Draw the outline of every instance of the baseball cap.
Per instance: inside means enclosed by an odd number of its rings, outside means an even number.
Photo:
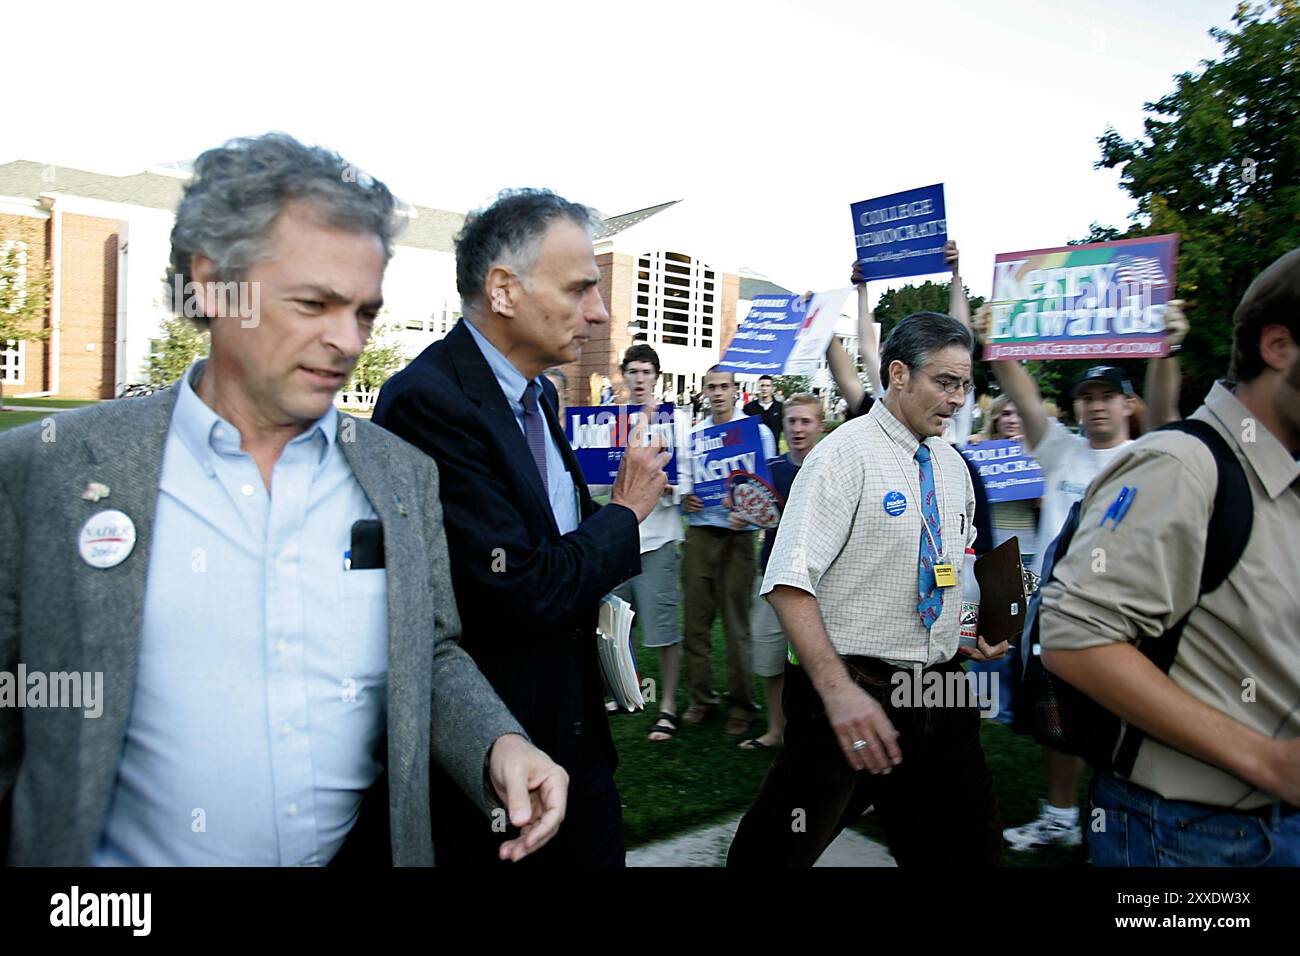
[[[1089,368],[1077,381],[1072,390],[1072,397],[1077,397],[1080,390],[1087,384],[1094,382],[1101,382],[1111,385],[1127,396],[1134,396],[1134,389],[1123,371],[1115,366],[1102,365]]]

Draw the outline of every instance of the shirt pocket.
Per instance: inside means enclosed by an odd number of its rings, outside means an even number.
[[[869,477],[864,483],[863,497],[858,509],[869,519],[862,526],[871,530],[870,539],[860,543],[872,553],[887,560],[917,561],[920,547],[921,525],[921,514],[914,487],[902,481],[894,468],[885,468],[882,474]],[[889,511],[898,511],[897,494],[905,499],[903,510],[895,515]],[[886,509],[886,498],[890,499],[890,510]]]
[[[386,680],[388,664],[388,586],[386,569],[354,569],[343,572],[340,589],[342,613],[337,632],[337,638],[344,695],[351,689],[359,693],[363,687],[382,685]]]

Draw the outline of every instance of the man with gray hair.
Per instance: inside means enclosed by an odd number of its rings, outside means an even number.
[[[624,860],[621,807],[613,776],[617,758],[609,731],[597,655],[596,618],[602,596],[641,571],[638,524],[650,514],[666,484],[667,453],[643,444],[643,424],[630,442],[606,507],[595,506],[557,418],[555,387],[541,374],[549,367],[576,361],[589,338],[610,319],[597,288],[600,276],[590,240],[594,221],[588,209],[545,190],[505,191],[491,206],[471,214],[456,241],[457,283],[466,317],[383,386],[373,420],[428,452],[438,462],[453,580],[463,621],[462,643],[527,731],[571,776],[570,801],[563,833],[533,860],[554,865],[621,866]],[[443,783],[454,809],[441,811],[434,823],[440,863],[491,864],[503,834],[486,825],[469,804]]]
[[[973,483],[959,453],[940,437],[971,389],[971,334],[963,324],[946,315],[924,312],[908,316],[893,330],[882,349],[881,376],[889,388],[867,415],[841,425],[809,454],[791,491],[762,586],[795,652],[785,676],[786,740],[730,847],[729,866],[812,865],[841,831],[873,804],[882,819],[890,849],[899,865],[992,864],[1000,858],[1001,835],[991,778],[979,741],[980,712],[967,694],[961,653],[985,661],[1005,654],[1007,643],[991,647],[980,637],[977,649],[959,648],[961,594],[955,587],[975,536]],[[910,690],[923,684],[948,690],[937,695]]]
[[[394,199],[384,185],[357,172],[332,152],[274,134],[230,142],[199,157],[176,214],[170,270],[177,314],[200,316],[211,332],[211,355],[158,395],[79,410],[0,436],[0,672],[75,669],[104,674],[104,715],[86,723],[80,711],[0,707],[0,832],[9,831],[9,862],[28,866],[432,864],[430,766],[452,777],[487,825],[494,790],[524,834],[500,851],[515,860],[545,845],[564,816],[565,772],[532,744],[455,640],[458,631],[434,463],[380,428],[336,412],[331,400],[352,372],[381,307],[381,286],[394,232]]]

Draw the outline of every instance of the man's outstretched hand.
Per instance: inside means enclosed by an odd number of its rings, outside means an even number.
[[[539,849],[553,838],[565,816],[569,780],[567,772],[544,753],[519,734],[506,734],[495,741],[489,755],[489,775],[495,791],[506,807],[510,823],[521,831],[519,838],[503,842],[499,850],[500,859],[516,862]]]

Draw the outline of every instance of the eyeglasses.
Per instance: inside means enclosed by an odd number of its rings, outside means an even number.
[[[927,372],[923,373],[937,385],[948,395],[962,394],[969,395],[974,391],[974,382],[970,380],[961,380],[946,376],[935,376]]]

